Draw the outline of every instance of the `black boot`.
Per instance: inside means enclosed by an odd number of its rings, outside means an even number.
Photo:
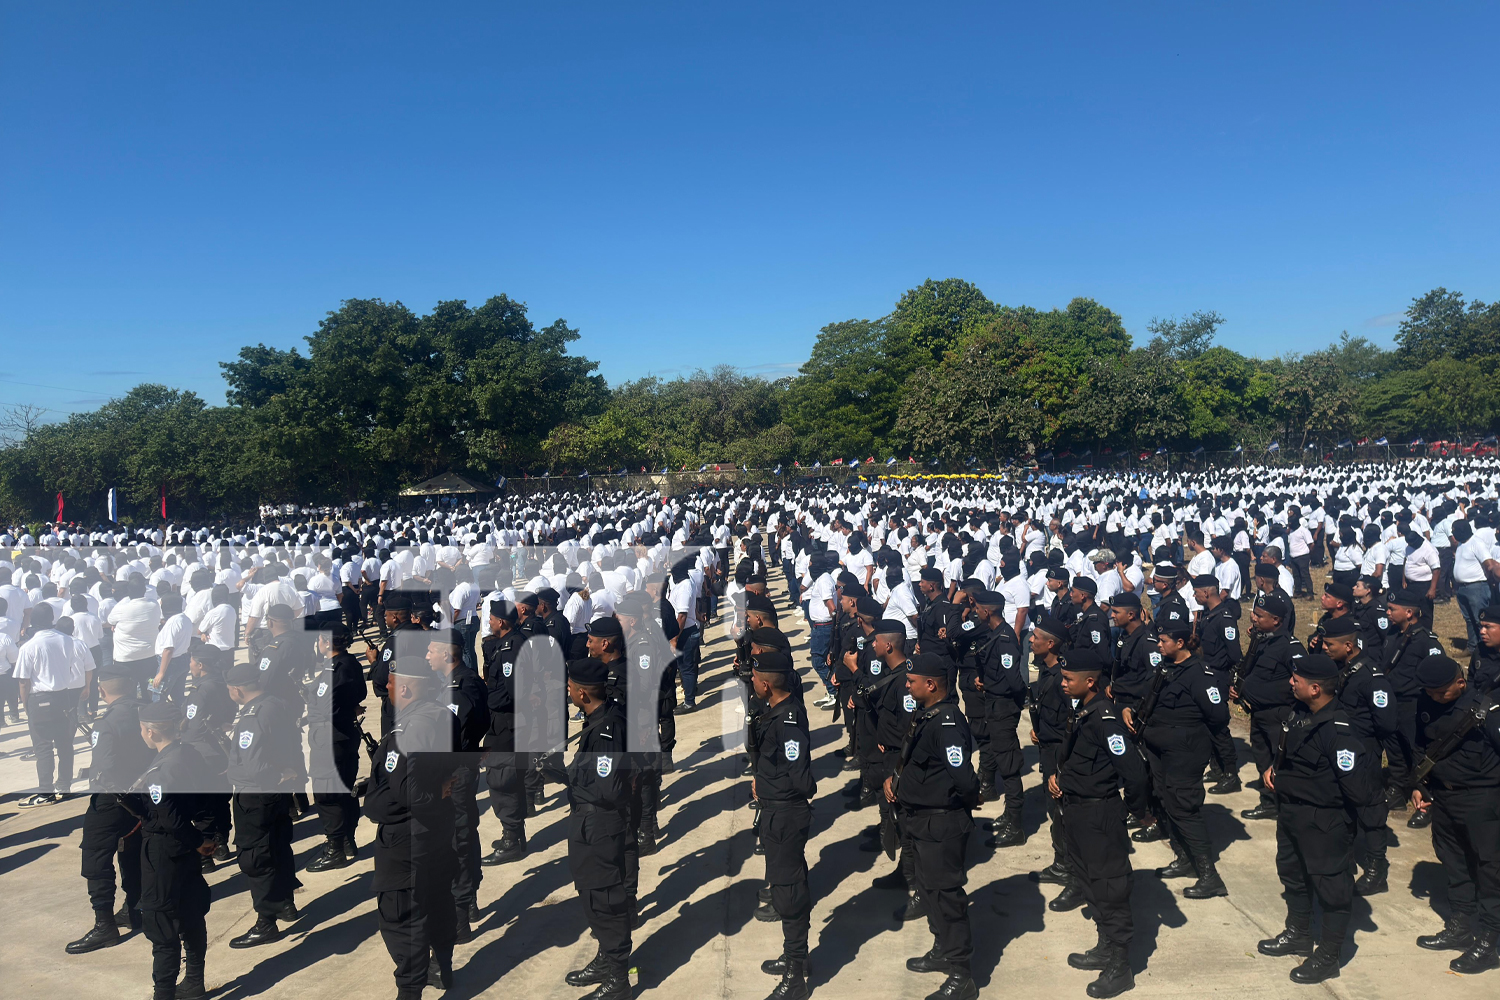
[[[1072,953],[1067,956],[1067,964],[1074,969],[1089,971],[1101,971],[1107,967],[1112,957],[1113,947],[1100,933],[1095,947],[1081,953]]]
[[[1274,938],[1258,941],[1257,951],[1263,955],[1278,957],[1289,955],[1310,956],[1314,950],[1314,942],[1308,929],[1288,926]]]
[[[524,837],[519,837],[508,831],[503,834],[501,839],[492,843],[494,850],[488,855],[482,858],[480,862],[482,866],[494,866],[516,861],[525,857],[528,849]]]
[[[176,1000],[201,1000],[206,994],[204,978],[205,972],[205,955],[188,952],[186,956],[184,979],[176,985]]]
[[[754,912],[754,916],[757,921],[766,922],[780,922],[782,918],[780,915],[770,903],[765,903],[757,906]]]
[[[997,787],[992,781],[988,783],[981,782],[979,790],[980,803],[998,801]]]
[[[122,938],[114,917],[106,912],[96,912],[94,926],[82,937],[67,944],[65,948],[66,953],[74,955],[84,954],[117,944]]]
[[[785,960],[780,963],[784,966],[781,980],[765,1000],[806,1000],[809,996],[805,975],[805,962],[796,960]]]
[[[1168,835],[1160,822],[1154,821],[1147,825],[1142,827],[1131,834],[1131,840],[1138,843],[1153,842],[1167,839]]]
[[[1275,820],[1279,814],[1274,802],[1264,802],[1254,808],[1242,810],[1240,814],[1242,818],[1254,820]]]
[[[908,971],[919,973],[933,973],[937,972],[948,973],[950,969],[950,964],[939,956],[935,948],[924,955],[908,959],[905,964]]]
[[[757,901],[759,905],[768,906],[772,903],[772,893],[769,883],[761,885],[757,892]]]
[[[1199,880],[1182,891],[1185,898],[1202,899],[1228,895],[1227,888],[1217,872],[1214,862],[1208,858],[1196,858],[1195,862]]]
[[[1500,967],[1500,951],[1497,951],[1497,934],[1493,931],[1485,931],[1476,937],[1471,948],[1462,955],[1450,962],[1450,969],[1455,972],[1470,975]]]
[[[897,910],[895,915],[898,921],[905,922],[925,918],[928,912],[926,903],[916,892],[911,893],[905,906]]]
[[[1197,873],[1196,866],[1190,857],[1184,853],[1177,853],[1174,861],[1167,866],[1156,869],[1156,874],[1163,879],[1170,879],[1192,877],[1196,877]]]
[[[1388,811],[1404,811],[1408,808],[1409,802],[1408,796],[1402,789],[1393,787],[1386,790],[1386,800]]]
[[[975,1000],[979,995],[979,990],[971,976],[967,971],[953,971],[939,988],[928,996],[925,1000]]]
[[[611,973],[594,991],[586,995],[582,1000],[631,1000],[631,988],[627,976],[623,973]]]
[[[906,881],[899,868],[883,876],[879,876],[872,880],[872,886],[884,889],[906,889]]]
[[[1429,827],[1432,821],[1432,813],[1430,809],[1414,811],[1406,824],[1408,828],[1415,829],[1423,829]]]
[[[566,984],[577,987],[592,985],[605,982],[609,975],[609,969],[608,962],[601,953],[596,953],[595,957],[582,969],[569,972],[565,977]]]
[[[1232,794],[1240,791],[1243,786],[1240,778],[1236,775],[1225,775],[1222,779],[1214,784],[1208,789],[1209,794],[1218,795]]]
[[[1132,989],[1135,985],[1126,947],[1111,946],[1109,961],[1101,971],[1099,977],[1086,987],[1086,993],[1097,1000],[1113,997]]]
[[[1355,884],[1356,895],[1365,896],[1388,892],[1388,882],[1387,878],[1389,867],[1388,859],[1372,860]]]
[[[1447,920],[1443,931],[1435,935],[1419,936],[1416,940],[1417,946],[1429,950],[1452,950],[1467,951],[1472,945],[1474,939],[1468,928],[1467,920],[1462,915],[1454,915]]]
[[[256,923],[245,933],[230,940],[229,947],[236,949],[245,949],[280,940],[281,933],[274,917],[258,916]]]
[[[306,865],[306,871],[314,873],[341,868],[347,866],[349,862],[345,854],[341,838],[329,837],[322,852]]]
[[[658,837],[655,827],[643,828],[637,831],[637,848],[639,857],[647,857],[658,853]]]
[[[142,911],[125,903],[115,913],[113,918],[116,925],[121,928],[127,928],[131,930],[141,930],[143,926],[143,918]]]
[[[436,987],[444,991],[451,990],[453,986],[453,974],[451,952],[445,959],[434,953],[429,960],[428,985]]]
[[[1000,819],[995,828],[995,836],[988,842],[986,846],[1005,848],[1024,845],[1026,836],[1018,817],[1008,813]]]
[[[346,860],[351,861],[357,860],[358,847],[352,834],[343,839],[343,847]]]
[[[788,961],[784,954],[775,959],[767,960],[761,964],[761,971],[766,974],[779,977],[785,974]],[[808,961],[804,960],[801,963],[804,977],[810,973],[810,967]]]
[[[1314,984],[1340,976],[1340,948],[1336,945],[1322,943],[1317,946],[1312,955],[1290,972],[1291,980],[1300,984]]]
[[[1065,886],[1062,892],[1048,903],[1048,909],[1057,912],[1067,912],[1082,906],[1087,902],[1086,896],[1078,883],[1074,882]]]
[[[1055,862],[1038,872],[1031,873],[1030,878],[1037,883],[1065,885],[1071,881],[1072,873],[1066,864],[1060,861]]]

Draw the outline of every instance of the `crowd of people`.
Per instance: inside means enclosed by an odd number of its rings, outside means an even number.
[[[745,767],[766,874],[755,917],[782,924],[784,949],[764,964],[780,1000],[806,998],[812,896],[805,857],[814,797],[813,732],[839,724],[849,807],[879,814],[857,847],[895,862],[875,883],[905,893],[900,919],[926,919],[934,944],[906,967],[945,977],[929,999],[976,998],[965,857],[981,805],[998,803],[989,846],[1021,846],[1027,743],[1036,747],[1053,859],[1033,879],[1061,887],[1049,909],[1089,908],[1098,942],[1066,961],[1094,974],[1087,995],[1110,998],[1132,988],[1131,842],[1166,841],[1175,859],[1155,872],[1193,901],[1230,894],[1202,811],[1208,795],[1240,791],[1242,762],[1230,726],[1246,725],[1259,803],[1241,816],[1274,828],[1286,926],[1257,950],[1298,959],[1291,980],[1313,984],[1340,975],[1355,897],[1386,893],[1391,814],[1430,833],[1452,916],[1418,947],[1457,952],[1450,969],[1469,975],[1500,966],[1500,599],[1500,463],[1467,458],[1391,465],[1241,468],[1158,475],[1096,474],[1059,482],[974,477],[910,478],[662,493],[528,495],[433,512],[142,528],[58,526],[0,532],[0,711],[28,726],[38,781],[21,806],[52,807],[73,791],[77,733],[91,745],[81,853],[93,926],[66,949],[78,955],[118,944],[135,927],[151,942],[156,1000],[205,996],[207,872],[233,861],[244,874],[257,919],[229,948],[276,942],[299,915],[292,820],[315,810],[326,841],[306,869],[331,871],[373,854],[376,916],[402,1000],[454,982],[454,945],[472,939],[484,872],[528,856],[527,826],[553,784],[566,787],[568,865],[599,950],[566,980],[596,1000],[627,998],[641,859],[658,851],[660,790],[673,774],[677,718],[697,710],[704,630],[719,619],[735,641],[733,693],[745,708]],[[1434,606],[1456,601],[1466,629],[1460,663],[1431,630]],[[1320,601],[1317,620],[1297,622],[1298,598]],[[483,847],[484,801],[501,835]]]

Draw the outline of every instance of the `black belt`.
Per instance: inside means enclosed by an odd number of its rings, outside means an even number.
[[[902,806],[903,814],[907,816],[923,816],[941,814],[954,813],[962,811],[960,807],[948,808],[915,808]]]
[[[623,814],[627,812],[627,807],[614,808],[596,804],[586,803],[572,805],[575,812],[592,813],[604,813]]]
[[[802,807],[810,808],[811,804],[809,800],[804,799],[782,800],[770,800],[761,798],[754,801],[760,808],[767,809]]]
[[[1107,795],[1098,797],[1077,795],[1069,793],[1064,793],[1060,800],[1064,805],[1090,804],[1120,799],[1119,791]]]

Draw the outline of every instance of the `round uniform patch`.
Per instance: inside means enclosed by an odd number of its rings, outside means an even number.
[[[1383,709],[1387,707],[1389,703],[1389,697],[1388,692],[1381,690],[1377,690],[1372,693],[1372,701],[1375,707]]]
[[[393,750],[388,752],[385,759],[385,768],[389,774],[393,772],[398,760],[398,753]]]
[[[1124,736],[1120,734],[1110,734],[1107,739],[1107,745],[1113,755],[1122,756],[1125,754],[1127,746]]]
[[[1356,752],[1349,750],[1338,750],[1336,753],[1336,762],[1339,769],[1345,772],[1351,772],[1355,766],[1356,756]]]
[[[148,791],[152,802],[159,805],[162,799],[163,790],[161,785],[157,784],[148,785]]]
[[[869,670],[872,676],[877,676],[881,673],[882,664],[877,660],[871,660],[869,666]]]
[[[1002,667],[1007,670],[1012,668],[1014,663],[1014,658],[1012,654],[1006,653],[1001,656]]]
[[[904,696],[903,697],[903,708],[905,712],[910,713],[914,712],[916,707],[916,702],[913,696],[909,694]]]
[[[507,662],[502,664],[502,673],[504,677],[508,678],[512,676],[513,666],[511,663]]]
[[[322,698],[327,693],[328,685],[326,682],[320,682],[316,691],[315,697]]]
[[[613,762],[611,757],[602,755],[596,760],[596,772],[600,778],[608,777],[612,773],[613,767]]]
[[[1217,705],[1221,703],[1221,693],[1217,687],[1210,687],[1206,689],[1207,696],[1212,704]]]
[[[948,746],[945,751],[946,758],[950,765],[954,767],[958,767],[963,763],[964,755],[962,747],[958,746]]]
[[[800,758],[801,754],[801,746],[799,742],[795,740],[786,740],[783,746],[784,756],[788,762],[794,762]]]
[[[965,621],[962,625],[962,630],[967,631],[973,630],[976,624],[972,621]]]
[[[1230,626],[1224,628],[1224,636],[1226,640],[1232,641],[1237,638],[1237,628]]]
[[[639,658],[639,667],[643,670],[649,670],[651,666],[651,657],[648,655],[641,655]]]
[[[258,668],[261,671],[268,671],[271,661],[269,657],[263,657],[260,661]]]
[[[197,713],[198,707],[196,704],[189,704],[186,709],[185,714],[185,718],[189,720],[194,719]]]
[[[252,745],[254,733],[250,731],[241,731],[238,736],[238,745],[240,749],[248,749]]]

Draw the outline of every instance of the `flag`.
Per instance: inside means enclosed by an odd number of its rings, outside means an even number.
[[[972,467],[977,464],[977,458],[974,456],[970,456],[966,461],[966,466]]]
[[[508,479],[502,475],[497,478],[495,485],[498,489],[504,489]]]
[[[1242,453],[1243,449],[1242,445],[1238,444],[1237,443],[1233,450],[1235,454]]]
[[[165,520],[167,516],[167,507],[166,500],[165,485],[163,484],[160,489],[160,508],[162,520]],[[59,494],[59,514],[61,511],[61,494]]]
[[[1354,444],[1361,447],[1366,446],[1369,442],[1369,438],[1361,438]]]
[[[1345,439],[1336,445],[1336,449],[1352,448],[1352,441],[1349,439]]]
[[[622,467],[618,474],[620,476],[624,476],[628,475],[628,468]]]
[[[940,459],[936,457],[930,461],[929,465],[935,468],[940,465]]]
[[[897,463],[897,459],[893,456],[886,459],[886,466],[893,466]]]
[[[64,497],[62,492],[58,492],[56,496],[57,506],[56,522],[61,523],[64,509]]]
[[[1055,456],[1052,450],[1048,450],[1038,456],[1038,460],[1050,460]],[[969,461],[972,463],[972,459]]]
[[[1388,437],[1382,436],[1376,440],[1375,445],[1383,447],[1388,445]]]
[[[590,475],[586,469],[581,471],[577,478],[582,479],[586,478]]]
[[[641,471],[642,473],[646,473],[647,469],[648,468],[644,465],[641,466]]]
[[[1309,442],[1305,447],[1304,451],[1314,451],[1317,446],[1315,442]]]
[[[1078,456],[1081,458],[1087,458],[1092,456],[1092,451],[1091,447],[1086,449],[1086,450]]]
[[[107,519],[112,522],[118,522],[118,516],[117,493],[115,488],[110,488],[108,492],[107,503]]]
[[[1266,451],[1274,453],[1279,451],[1279,441],[1274,441],[1267,447]]]
[[[830,463],[833,465],[840,465],[844,462],[842,458],[836,458]]]
[[[917,464],[915,458],[910,455],[907,460],[907,464]]]
[[[773,475],[780,475],[782,470],[782,466],[779,462],[773,470]]]
[[[664,466],[661,472],[662,475],[665,475],[669,473],[669,466]]]
[[[1205,452],[1204,446],[1200,445],[1193,450],[1190,454],[1194,456],[1200,455]]]
[[[816,460],[812,467],[814,469],[821,469],[821,462]]]
[[[1480,443],[1486,445],[1493,444],[1497,443],[1497,440],[1500,440],[1497,436],[1492,435],[1482,440]]]
[[[716,472],[720,472],[722,471],[721,466],[722,465],[716,463],[714,467]]]
[[[848,460],[846,464],[851,468],[857,467],[860,464],[858,458],[853,458]]]
[[[550,466],[542,475],[543,478],[551,478],[552,472]]]
[[[794,468],[800,468],[800,460],[794,460]]]
[[[1411,441],[1411,446],[1415,447],[1424,445],[1425,443],[1424,439],[1420,436]],[[60,505],[59,511],[61,511],[61,507]]]
[[[1167,454],[1168,450],[1164,445],[1156,450],[1155,454],[1160,455]]]
[[[708,467],[707,462],[700,467],[698,471],[700,474],[705,473]]]

